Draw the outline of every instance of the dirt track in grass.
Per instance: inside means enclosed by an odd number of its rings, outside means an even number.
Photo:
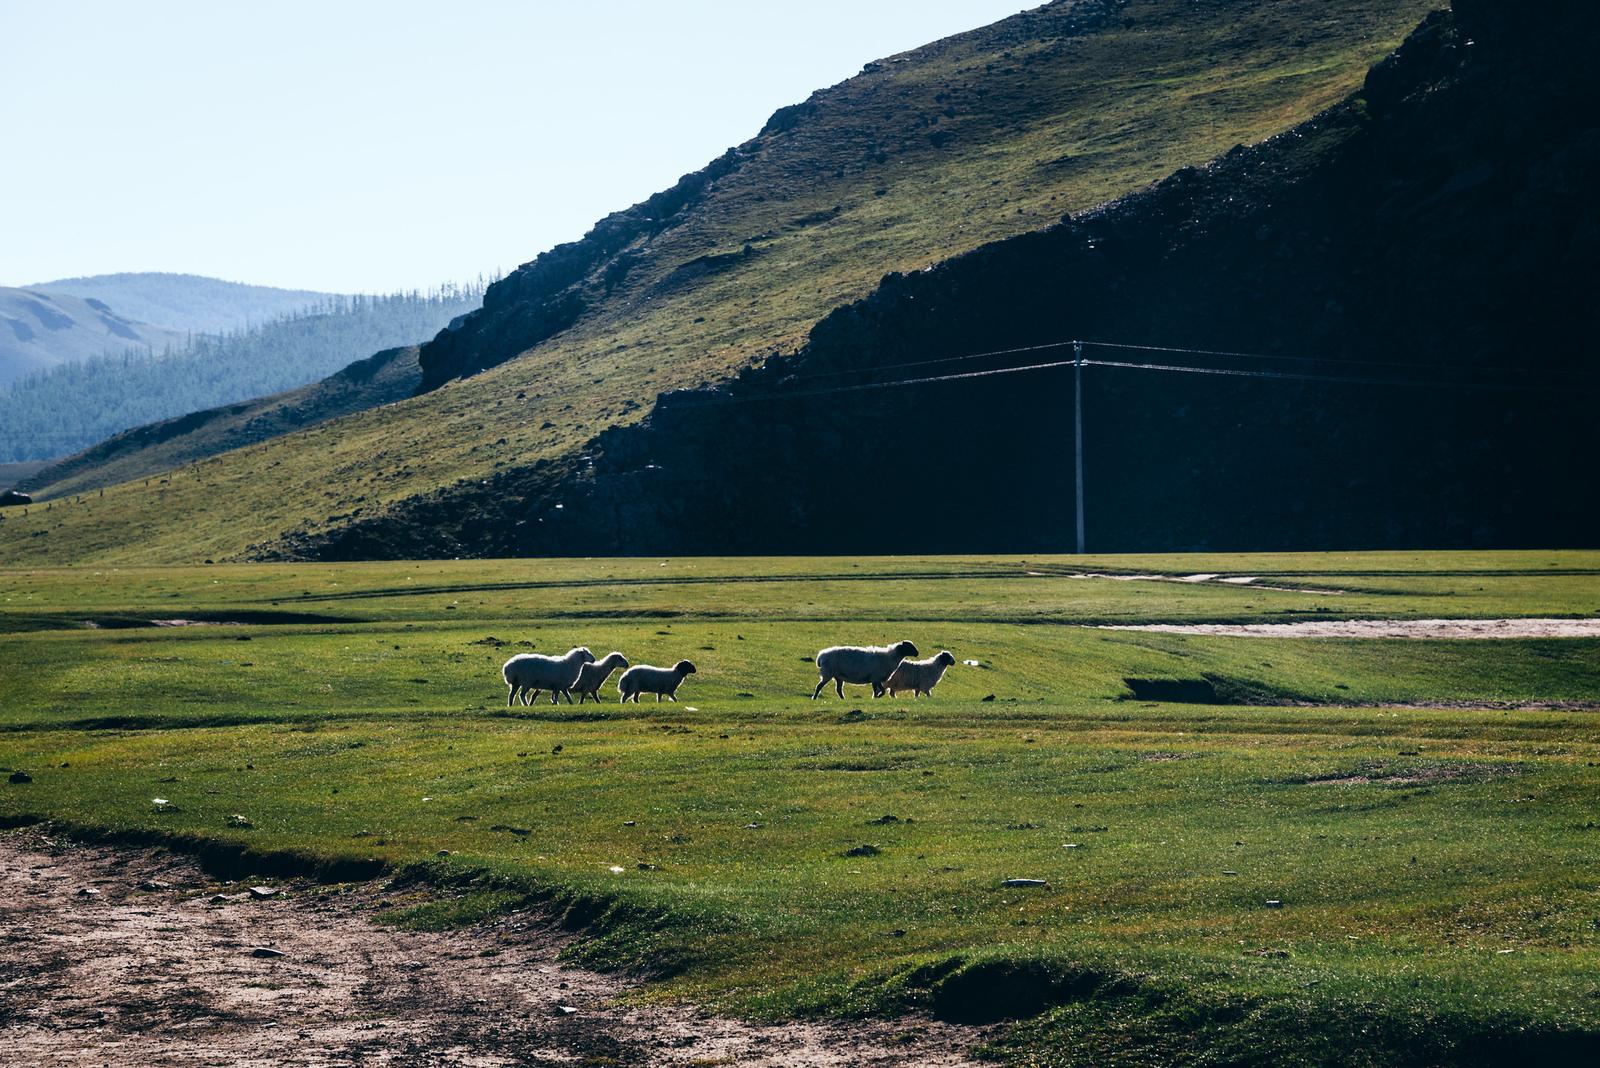
[[[259,901],[241,884],[219,884],[188,858],[165,852],[73,844],[30,829],[0,833],[0,1047],[9,1063],[82,1066],[111,1064],[253,1066],[456,1065],[472,1068],[550,1064],[817,1066],[970,1065],[964,1051],[983,1034],[922,1019],[844,1024],[796,1023],[767,1026],[699,1013],[691,1008],[618,1005],[628,982],[556,963],[568,938],[530,915],[514,915],[487,926],[439,934],[395,930],[371,922],[371,909],[389,894],[379,882],[332,887],[264,879],[280,893]]]

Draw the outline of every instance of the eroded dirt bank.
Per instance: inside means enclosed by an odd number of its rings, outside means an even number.
[[[525,915],[446,935],[398,931],[372,924],[367,910],[386,895],[379,883],[332,887],[266,881],[280,892],[260,900],[238,884],[219,885],[187,858],[163,852],[76,845],[34,829],[0,833],[0,1060],[15,1064],[279,1066],[427,1065],[494,1066],[551,1064],[827,1066],[968,1066],[964,1052],[981,1033],[920,1020],[883,1023],[758,1025],[674,1007],[627,1007],[614,1004],[626,981],[557,964],[564,937]]]

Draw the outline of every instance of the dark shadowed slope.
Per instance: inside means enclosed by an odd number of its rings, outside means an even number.
[[[1008,368],[1072,358],[1071,347],[912,367],[904,364],[1074,338],[1266,353],[1266,360],[1088,346],[1091,360],[1342,378],[1335,382],[1091,366],[1086,372],[1089,545],[1095,550],[1594,544],[1599,530],[1588,426],[1600,386],[1592,339],[1600,323],[1588,290],[1600,267],[1600,218],[1591,192],[1600,185],[1600,89],[1585,60],[1600,40],[1594,8],[1573,0],[1528,9],[1508,2],[1461,0],[1455,13],[1431,16],[1396,55],[1373,70],[1362,92],[1294,131],[1049,230],[997,243],[920,274],[890,276],[875,294],[824,319],[797,357],[773,359],[721,389],[667,396],[643,426],[601,434],[580,462],[492,478],[323,536],[286,541],[283,552],[318,557],[645,552],[789,552],[1072,548],[1072,369],[1063,367],[899,388],[815,393],[912,377]]]

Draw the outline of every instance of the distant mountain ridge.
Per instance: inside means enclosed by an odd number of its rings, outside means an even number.
[[[67,456],[141,424],[239,405],[254,398],[281,412],[276,395],[332,375],[374,352],[423,341],[481,301],[481,285],[449,286],[425,293],[323,298],[311,307],[223,335],[195,335],[188,344],[150,357],[135,353],[91,358],[36,372],[0,390],[0,462]],[[151,435],[126,437],[110,454],[100,449],[38,474],[29,484],[46,487],[71,474],[73,491],[110,484],[118,471],[125,479],[149,472],[150,465],[211,454],[205,442],[227,440],[229,448],[255,441],[260,427],[274,425],[279,433],[305,425],[282,415],[249,431],[231,427],[223,437],[192,438],[179,453],[166,448],[173,430],[157,422]],[[373,404],[393,399],[387,380],[357,374],[352,382],[369,386]],[[330,383],[340,413],[353,409],[351,382]],[[294,406],[294,411],[314,421],[332,409],[319,400]],[[83,470],[90,456],[120,462],[92,476]],[[130,463],[129,449],[154,446],[151,456]]]
[[[0,288],[0,389],[30,373],[71,360],[89,358],[109,351],[141,348],[157,350],[184,341],[184,333],[143,322],[127,316],[100,299],[34,289]]]
[[[30,291],[100,300],[129,319],[178,332],[220,334],[269,321],[341,294],[253,285],[190,274],[159,272],[128,272],[54,280],[29,286]]]

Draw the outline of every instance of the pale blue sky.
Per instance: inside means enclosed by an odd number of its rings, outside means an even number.
[[[1031,5],[1015,0],[706,0],[518,3],[511,0],[190,2],[0,0],[0,205],[0,285],[18,285],[66,276],[137,270],[192,272],[254,283],[348,291],[382,291],[511,268],[556,243],[576,238],[604,213],[631,204],[755,133],[773,110],[856,73],[864,62],[990,22]]]

